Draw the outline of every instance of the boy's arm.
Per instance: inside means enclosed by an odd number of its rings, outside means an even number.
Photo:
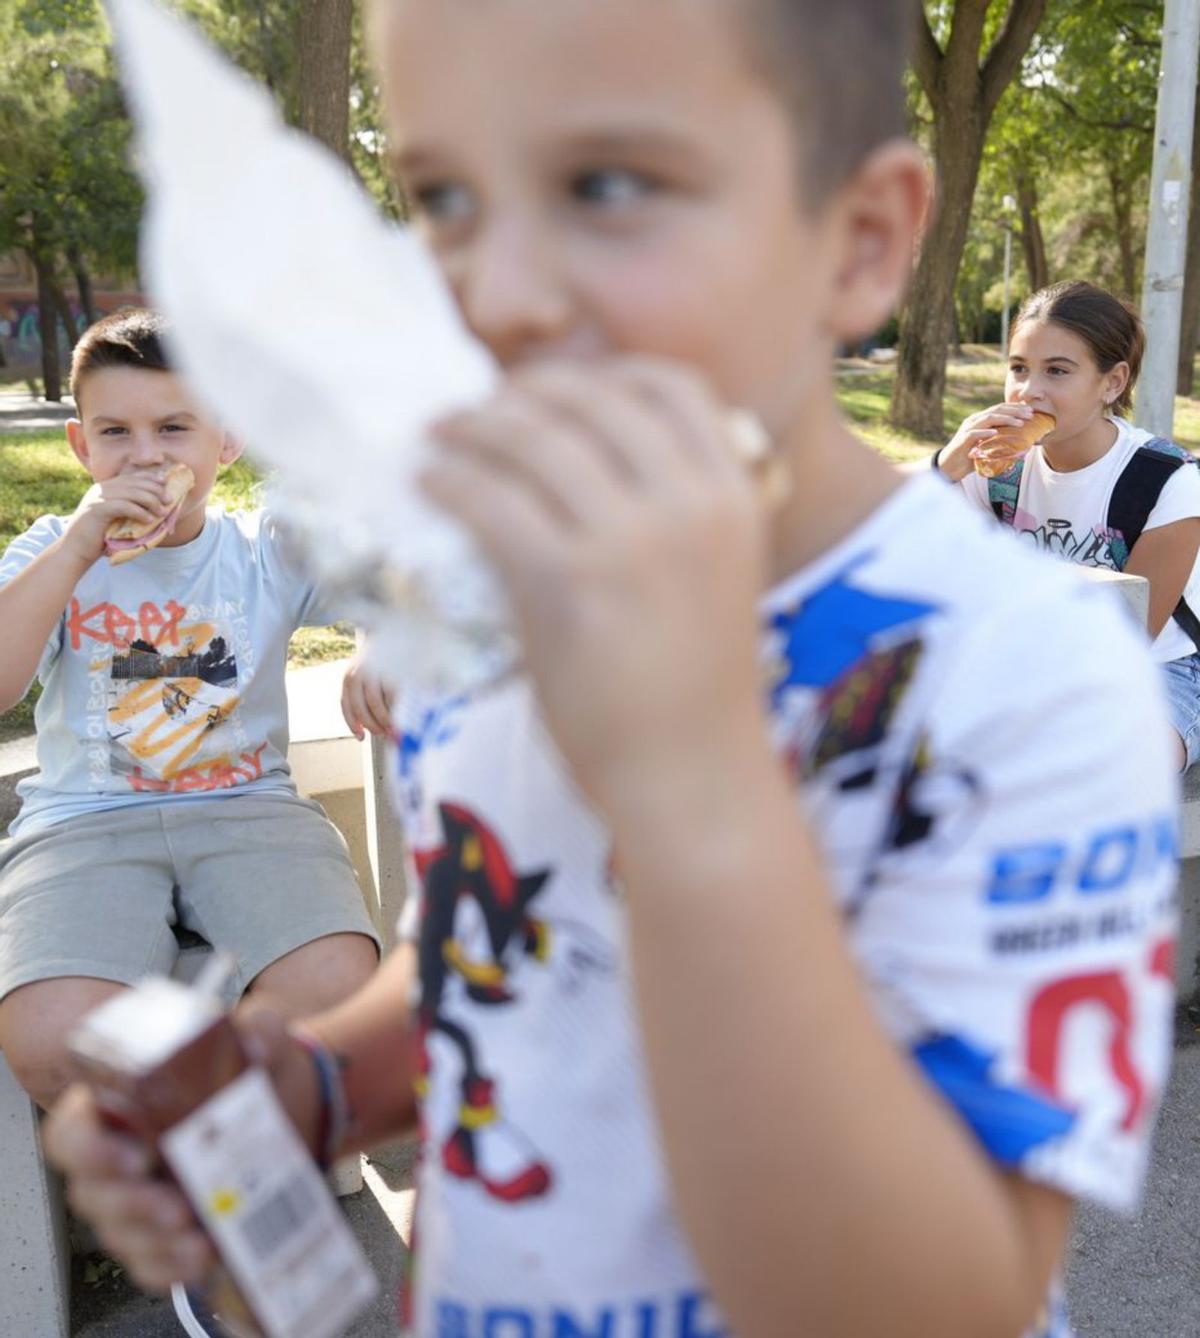
[[[635,978],[649,1069],[677,1200],[706,1273],[739,1334],[814,1332],[830,1338],[933,1338],[937,1335],[1015,1338],[1034,1320],[1065,1242],[1071,1208],[1067,1196],[1001,1172],[871,1015],[862,976],[850,958],[826,874],[777,762],[761,740],[747,737],[702,762],[646,781],[637,810],[612,812],[620,871],[628,889]]]
[[[23,698],[35,676],[45,646],[75,587],[92,563],[79,557],[64,534],[41,552],[15,576],[0,587],[0,625],[21,629],[21,635],[6,637],[0,653],[0,712],[7,711]]]
[[[318,1038],[339,1060],[349,1109],[351,1122],[338,1155],[366,1149],[411,1128],[416,1118],[414,1053],[408,1004],[416,971],[415,948],[403,942],[388,955],[364,987],[349,999],[322,1014],[305,1021],[305,1029]]]
[[[21,629],[21,635],[7,637],[0,652],[0,712],[8,710],[23,698],[35,675],[45,645],[80,579],[103,553],[106,530],[115,520],[131,518],[155,525],[165,511],[161,481],[149,473],[125,474],[90,487],[61,535],[0,586],[0,626]]]

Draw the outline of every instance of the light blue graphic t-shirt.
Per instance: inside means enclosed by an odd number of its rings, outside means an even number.
[[[282,553],[276,524],[263,511],[231,513],[210,507],[202,534],[186,545],[158,548],[117,567],[100,558],[79,582],[43,650],[37,674],[45,689],[35,711],[39,773],[18,786],[23,806],[9,831],[22,836],[80,815],[142,802],[173,802],[245,791],[294,791],[287,764],[286,645],[296,626],[329,622],[312,585]],[[0,560],[0,586],[7,583],[64,533],[69,518],[44,516],[10,545]]]

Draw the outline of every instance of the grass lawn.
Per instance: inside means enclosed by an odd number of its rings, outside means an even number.
[[[963,360],[949,364],[944,411],[944,437],[934,442],[895,431],[887,422],[894,369],[850,360],[840,365],[837,394],[842,410],[857,432],[885,456],[898,462],[924,458],[932,447],[949,438],[965,416],[1003,399],[1004,363],[994,350],[968,345]],[[0,436],[0,550],[44,513],[69,514],[89,482],[58,431],[44,431],[21,436]],[[340,658],[353,651],[353,633],[345,624],[326,629],[302,629],[292,638],[288,662],[294,666]],[[213,493],[215,500],[229,507],[255,506],[259,479],[252,467],[241,460],[222,474]],[[1175,440],[1195,451],[1200,450],[1200,398],[1178,397],[1176,403]],[[0,741],[32,728],[32,696],[0,718]]]

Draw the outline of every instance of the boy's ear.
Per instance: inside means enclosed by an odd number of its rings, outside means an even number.
[[[838,341],[855,342],[880,329],[897,308],[913,271],[916,250],[924,230],[933,196],[929,164],[918,147],[909,140],[892,140],[875,150],[838,192],[836,208],[841,242],[835,248],[836,264],[830,316],[830,334]]]
[[[221,466],[226,466],[232,464],[243,454],[244,446],[240,439],[236,438],[233,434],[226,432],[223,437],[218,459]]]
[[[90,471],[90,452],[83,429],[82,421],[77,418],[70,418],[65,424],[67,439],[74,454],[84,468]]]

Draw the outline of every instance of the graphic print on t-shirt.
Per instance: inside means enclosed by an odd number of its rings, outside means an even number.
[[[1082,565],[1116,571],[1122,570],[1129,554],[1121,531],[1101,526],[1090,527],[1076,534],[1069,519],[1050,517],[1041,523],[1027,512],[1017,507],[1012,525],[1017,534],[1040,550]]]
[[[437,1036],[445,1039],[458,1063],[460,1103],[449,1135],[439,1139],[441,1164],[452,1177],[477,1181],[490,1198],[512,1204],[547,1194],[553,1182],[553,1170],[521,1131],[500,1116],[501,1077],[492,1074],[463,1013],[455,1017],[450,990],[455,981],[469,1002],[489,1009],[511,1004],[520,997],[514,978],[525,960],[555,970],[564,989],[572,993],[590,972],[611,973],[615,967],[610,947],[579,925],[549,924],[532,906],[552,876],[550,868],[518,872],[495,833],[475,814],[460,805],[444,803],[438,807],[443,839],[439,847],[413,852],[423,889],[419,942],[421,996],[418,1011],[418,1071],[426,1088],[431,1068],[430,1046]]]
[[[773,665],[771,697],[780,724],[783,755],[796,780],[819,781],[811,800],[820,811],[832,859],[860,870],[856,891],[845,901],[844,912],[853,919],[869,896],[880,859],[890,852],[925,845],[933,859],[964,838],[978,815],[981,801],[980,784],[973,770],[932,754],[923,735],[914,739],[896,722],[926,654],[926,624],[938,606],[899,594],[874,591],[854,584],[853,571],[871,559],[868,553],[797,604],[774,611],[768,623],[768,646]],[[893,794],[884,828],[864,815],[876,813],[880,793]]]
[[[108,780],[123,778],[133,790],[169,793],[199,792],[227,788],[258,778],[263,744],[248,746],[235,714],[239,701],[237,659],[231,630],[217,614],[207,618],[203,609],[187,610],[171,599],[162,606],[147,600],[133,613],[107,602],[85,609],[72,599],[66,625],[72,651],[91,647],[90,679],[103,679],[104,694],[89,693],[89,713],[103,709],[104,721],[89,720],[89,736],[107,738],[109,744],[103,768],[93,759],[92,770]]]

